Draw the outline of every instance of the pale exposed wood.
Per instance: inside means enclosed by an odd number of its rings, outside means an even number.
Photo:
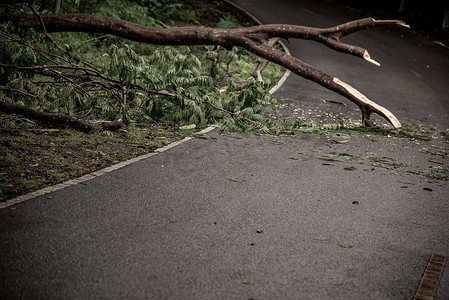
[[[400,122],[397,119],[389,110],[381,106],[370,100],[364,95],[349,85],[343,82],[337,78],[334,78],[334,82],[339,85],[340,85],[360,100],[364,105],[371,108],[372,112],[374,112],[382,116],[386,119],[392,124],[394,128],[400,128],[401,126]],[[366,117],[369,119],[369,116]],[[364,120],[362,121],[365,121],[365,117]]]
[[[380,63],[379,63],[370,57],[369,53],[367,52],[369,51],[365,51],[365,53],[363,55],[363,59],[364,59],[369,62],[377,66],[380,66]]]

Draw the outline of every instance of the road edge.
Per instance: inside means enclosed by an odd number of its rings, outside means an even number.
[[[175,147],[194,138],[192,137],[186,137],[179,141],[173,142],[167,145],[157,149],[150,153],[139,156],[93,172],[74,179],[69,180],[61,183],[43,188],[17,197],[8,200],[4,202],[0,202],[0,209],[4,209],[13,205],[21,203],[65,188],[79,184],[130,165],[139,161],[146,159]],[[291,71],[287,70],[274,87],[270,89],[269,93],[272,94],[278,90],[283,84],[291,73]],[[237,9],[241,11],[258,24],[262,24],[257,18],[239,6],[227,0],[223,1],[233,6]],[[215,129],[216,127],[210,126],[198,132],[200,134],[205,134]],[[290,51],[281,40],[280,44],[285,52],[290,56]]]
[[[160,148],[155,149],[153,152],[142,155],[116,164],[93,172],[74,179],[69,180],[55,185],[49,186],[27,194],[16,197],[0,203],[0,209],[3,209],[13,205],[21,203],[49,193],[53,192],[72,186],[85,182],[92,179],[114,171],[130,165],[137,162],[151,157],[164,152],[179,145],[184,143],[194,138],[195,137],[186,137],[181,140],[173,142],[164,146]],[[204,134],[216,128],[214,127],[208,127],[198,132],[198,134]]]

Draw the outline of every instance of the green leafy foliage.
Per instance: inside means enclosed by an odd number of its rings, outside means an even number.
[[[231,16],[225,16],[219,19],[221,20],[215,25],[219,28],[221,28],[228,29],[241,27],[238,23],[237,19],[235,17]]]
[[[2,63],[20,66],[42,66],[33,72],[25,72],[11,68],[2,68],[1,85],[7,87],[0,92],[0,100],[24,105],[41,110],[48,110],[86,118],[94,123],[100,120],[115,120],[122,117],[127,125],[133,122],[173,122],[180,125],[194,124],[201,128],[212,123],[230,130],[259,130],[263,132],[278,132],[283,125],[270,119],[261,110],[262,105],[268,107],[277,101],[266,92],[271,85],[271,80],[254,79],[250,76],[256,65],[256,56],[236,48],[229,50],[203,46],[189,47],[164,47],[138,44],[116,39],[113,44],[97,42],[96,37],[83,33],[69,33],[53,34],[53,37],[65,52],[60,51],[40,33],[32,30],[21,32],[2,24],[2,35],[7,42],[0,44]],[[282,75],[281,69],[270,66],[268,70],[270,77]],[[71,55],[86,57],[94,66],[75,60]],[[12,88],[23,93],[11,93]],[[224,94],[220,89],[224,87],[228,88]],[[268,110],[273,116],[275,111]]]

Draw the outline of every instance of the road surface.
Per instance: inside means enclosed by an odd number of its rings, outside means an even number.
[[[447,145],[440,140],[428,142],[383,136],[363,136],[356,133],[333,133],[329,135],[298,133],[294,136],[276,137],[237,134],[221,135],[214,131],[210,133],[216,140],[194,139],[135,163],[95,178],[0,210],[0,298],[5,299],[399,299],[413,299],[431,254],[449,255],[449,190],[447,181],[434,179],[447,171]],[[353,57],[331,51],[315,42],[291,41],[288,46],[292,54],[353,85],[375,101],[391,110],[404,123],[418,122],[434,127],[437,133],[446,130],[449,120],[449,50],[406,30],[383,29],[354,34],[345,40],[368,48],[373,58],[383,65],[379,68]],[[330,26],[364,16],[352,10],[325,1],[234,1],[265,23],[288,23],[315,26]],[[355,107],[338,105],[323,100],[347,101],[293,74],[275,95],[291,100],[291,111],[310,113],[318,120],[336,119],[347,113],[354,122],[359,117]],[[446,268],[435,299],[447,299],[449,295],[449,273]]]

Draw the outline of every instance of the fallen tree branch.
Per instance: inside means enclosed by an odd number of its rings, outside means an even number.
[[[253,52],[258,55],[285,67],[297,74],[305,78],[313,81],[347,98],[357,105],[358,105],[362,112],[362,122],[364,126],[372,126],[374,125],[370,119],[370,116],[372,112],[378,113],[392,124],[394,128],[400,128],[401,124],[394,115],[385,108],[368,99],[367,97],[354,88],[338,79],[333,77],[294,57],[285,57],[282,51],[268,47],[265,45],[261,45],[253,44]]]
[[[1,68],[15,69],[21,71],[51,71],[62,78],[71,77],[76,77],[82,79],[87,80],[84,75],[79,75],[64,73],[54,70],[58,68],[62,69],[79,70],[88,72],[90,69],[83,67],[60,65],[25,66],[0,64]],[[8,112],[21,114],[43,121],[60,124],[59,118],[50,118],[50,115],[43,116],[41,112],[34,110],[30,108],[31,112],[27,111],[27,115],[21,112],[25,110],[12,109]],[[199,103],[203,103],[223,112],[246,121],[257,126],[262,126],[262,123],[247,118],[237,113],[220,108],[209,101],[198,99],[190,99]],[[149,90],[140,85],[132,84],[131,86],[150,94],[165,96],[172,98],[176,98],[179,96],[173,93],[162,91],[155,91]],[[112,85],[108,83],[88,78],[90,80],[79,84],[72,82],[74,86],[69,93],[75,88],[80,88],[81,85],[90,84],[96,84],[107,90],[112,89]],[[70,126],[81,130],[87,132],[91,130],[96,130],[97,128],[93,127],[89,129],[85,129],[84,122],[80,121],[75,118],[65,115],[64,116],[71,119],[70,123],[74,120],[81,122],[81,123],[75,122],[75,125],[67,124]],[[105,130],[115,130],[120,128],[124,124],[120,118],[120,122],[116,121],[110,123],[112,124],[102,123]],[[88,75],[95,77],[99,77],[118,85],[120,81],[112,78],[111,79],[100,73],[96,72]],[[122,90],[121,104],[126,107],[127,101],[127,91],[126,86],[118,86],[118,88]],[[89,110],[83,117],[87,116],[92,111],[92,106]],[[2,88],[8,90],[12,90],[9,88]],[[28,94],[20,91],[16,91],[21,93]],[[29,96],[35,96],[30,94]]]
[[[0,87],[0,90],[4,91],[8,91],[14,93],[18,93],[22,94],[31,98],[37,98],[38,96],[32,94],[16,89],[15,89],[8,87]]]
[[[373,126],[370,116],[373,112],[382,116],[396,128],[402,127],[400,123],[394,115],[385,108],[375,103],[354,88],[338,79],[331,76],[298,59],[272,47],[267,41],[274,38],[282,38],[286,39],[295,38],[314,40],[338,51],[359,57],[376,65],[380,64],[372,59],[366,49],[340,42],[341,38],[351,33],[369,28],[391,26],[407,26],[403,22],[394,20],[376,20],[368,18],[353,21],[329,28],[317,28],[293,25],[275,24],[232,29],[189,27],[176,28],[170,29],[149,27],[105,16],[78,14],[69,14],[65,15],[42,15],[41,19],[47,32],[58,32],[71,31],[110,34],[140,42],[164,45],[220,45],[226,48],[237,46],[242,47],[265,59],[278,64],[305,78],[313,81],[345,97],[359,106],[362,112],[363,126]],[[0,14],[0,22],[10,22],[19,28],[41,28],[42,26],[34,15]],[[96,72],[91,68],[90,72]]]
[[[33,119],[43,122],[66,125],[79,130],[87,133],[97,129],[97,127],[85,122],[79,120],[73,117],[64,114],[53,112],[43,112],[24,106],[16,104],[0,101],[0,110],[6,113],[15,114],[19,114],[27,117]]]
[[[119,129],[124,125],[123,120],[123,119],[119,118],[121,119],[119,119],[115,121],[109,122],[105,122],[102,124],[103,128],[103,129],[111,131],[115,131]]]
[[[59,113],[53,112],[44,112],[33,109],[22,105],[0,101],[0,111],[10,114],[18,114],[38,121],[47,123],[65,125],[87,133],[101,129],[98,127],[93,125],[75,118],[71,116]],[[103,129],[111,131],[115,131],[119,129],[123,126],[123,119],[119,119],[111,122],[104,122],[102,125]]]
[[[251,75],[252,77],[257,78],[258,78],[259,74],[263,71],[268,64],[269,61],[266,59],[262,59],[264,60],[259,61],[257,66]],[[268,46],[272,47],[278,43],[280,39],[280,38],[271,38],[267,43]]]

